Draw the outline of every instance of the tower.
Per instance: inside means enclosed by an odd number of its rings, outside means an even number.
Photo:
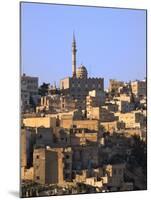
[[[73,32],[73,36],[72,49],[72,77],[76,77],[76,51],[77,53],[76,45],[75,36]]]

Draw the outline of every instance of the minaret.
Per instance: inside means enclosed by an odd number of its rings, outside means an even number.
[[[76,51],[77,53],[76,45],[75,36],[73,32],[73,36],[72,49],[72,77],[76,77]]]

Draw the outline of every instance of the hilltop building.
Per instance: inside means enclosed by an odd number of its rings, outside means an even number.
[[[61,80],[60,83],[60,89],[63,94],[69,94],[76,99],[77,99],[82,102],[81,103],[82,109],[83,107],[83,103],[85,103],[85,99],[88,94],[89,94],[89,91],[93,90],[100,91],[104,91],[104,78],[92,78],[88,77],[88,72],[85,66],[81,64],[77,69],[76,66],[76,51],[77,53],[76,44],[75,36],[73,34],[72,51],[72,77],[67,77]]]
[[[38,77],[36,77],[26,76],[26,74],[23,74],[22,78],[21,76],[21,105],[22,111],[24,111],[29,108],[29,107],[31,103],[31,101],[35,103],[36,105],[38,98]]]
[[[34,181],[38,183],[45,184],[63,184],[65,180],[68,181],[72,180],[71,179],[72,169],[72,152],[71,148],[40,148],[34,150],[33,158],[34,166]]]
[[[137,81],[132,81],[131,84],[131,88],[134,95],[135,93],[135,96],[140,98],[145,97],[147,96],[146,89],[146,80],[141,80],[143,81],[135,80]]]

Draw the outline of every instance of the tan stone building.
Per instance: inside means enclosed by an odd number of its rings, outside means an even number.
[[[73,129],[72,133],[70,133],[70,140],[71,146],[82,145],[86,145],[91,143],[95,143],[97,144],[99,136],[98,132],[90,131],[83,129]]]
[[[35,128],[36,140],[36,146],[43,146],[43,147],[47,146],[51,146],[53,143],[53,141],[54,129],[50,127],[51,128],[37,127],[39,128]]]
[[[77,107],[78,109],[78,104],[76,100],[72,97],[69,95],[51,95],[47,96],[41,97],[41,101],[39,106],[36,107],[36,112],[39,113],[37,112],[53,113],[64,112],[75,110]]]
[[[114,101],[118,101],[116,100],[121,101],[126,101],[130,103],[132,99],[132,96],[124,93],[125,94],[121,94],[117,97],[114,97]]]
[[[97,145],[93,144],[95,145],[82,145],[74,146],[72,147],[73,153],[73,162],[72,160],[73,166],[73,170],[91,169],[92,169],[97,167],[99,162],[98,155],[98,149]]]
[[[51,128],[49,127],[55,128],[56,126],[56,118],[54,117],[32,117],[28,118],[24,118],[23,120],[23,123],[25,127],[31,127],[36,128],[40,127]]]
[[[91,107],[87,109],[87,118],[90,119],[97,119],[101,121],[99,122],[110,122],[115,120],[115,118],[114,113],[108,110],[104,107],[103,106],[101,107]]]
[[[123,101],[122,99],[122,101],[118,101],[116,102],[118,106],[118,111],[124,113],[133,111],[135,107],[134,103],[131,103],[127,101]]]
[[[124,131],[125,127],[125,123],[124,122],[114,121],[112,122],[101,122],[101,126],[103,126],[104,130],[107,131],[111,132],[123,129]]]
[[[69,77],[65,78],[60,81],[60,89],[63,94],[68,94],[73,97],[73,98],[78,100],[79,105],[79,109],[80,108],[84,109],[85,107],[86,96],[88,95],[89,91],[93,90],[100,91],[104,91],[104,79],[102,78],[90,78],[88,77],[88,73],[86,68],[84,65],[80,65],[80,67],[76,69],[76,53],[77,49],[76,48],[76,44],[75,37],[73,37],[72,50],[72,77]]]
[[[75,120],[71,117],[73,116],[63,116],[61,119],[61,127],[66,128],[71,128],[73,127],[86,129],[99,131],[97,130],[99,130],[99,121],[96,119],[91,120],[89,119],[79,120]]]
[[[124,94],[120,94],[119,96],[114,97],[114,100],[116,104],[118,107],[118,111],[121,112],[126,113],[124,112],[129,112],[133,111],[135,107],[133,95],[132,93],[128,94],[122,93]],[[136,99],[135,97],[135,101],[139,101]]]
[[[109,84],[109,91],[112,92],[118,92],[119,88],[123,86],[124,86],[124,82],[123,81],[119,81],[114,79],[110,79]]]
[[[103,107],[104,108],[108,110],[109,111],[113,112],[117,112],[119,107],[114,101],[114,103],[108,102],[107,101]]]
[[[104,166],[104,170],[108,178],[108,182],[107,185],[113,187],[121,187],[124,182],[124,176],[125,164],[116,164],[112,165],[108,165]]]
[[[141,81],[137,80],[136,81],[132,81],[131,84],[132,93],[136,95],[136,97],[143,97],[147,96],[147,91],[146,80]]]
[[[89,78],[83,79],[85,78],[78,78],[68,77],[66,78],[61,80],[60,84],[60,88],[64,93],[68,93],[73,97],[76,99],[80,100],[82,97],[82,99],[86,98],[86,97],[91,90],[104,91],[104,79],[102,78]]]
[[[32,181],[34,181],[34,172],[33,167],[28,168],[30,169],[25,168],[21,168],[21,180]]]
[[[88,96],[86,98],[86,105],[87,109],[90,107],[98,107],[104,105],[105,101],[105,93],[101,91],[91,90],[93,91],[90,91]]]
[[[27,106],[29,106],[30,102],[30,98],[31,96],[36,103],[38,96],[38,77],[25,76],[27,75],[25,74],[24,73],[22,77],[21,75],[21,106],[23,111]]]
[[[119,121],[121,121],[125,123],[125,128],[140,128],[145,126],[146,124],[145,118],[144,114],[140,111],[131,111],[133,112],[125,113],[116,113],[114,114],[118,117]]]
[[[73,121],[73,125],[77,128],[82,128],[91,130],[96,131],[100,130],[99,129],[99,121],[95,119],[93,120],[75,120]]]
[[[21,141],[20,151],[21,167],[20,176],[21,174],[21,180],[32,180],[33,182],[33,167],[28,168],[29,161],[28,163],[29,156],[30,146],[29,147],[30,142],[29,139],[26,138],[29,138],[29,134],[28,136],[27,132],[25,128],[22,128],[21,130],[21,134],[20,143]]]
[[[72,153],[71,148],[65,148],[67,149],[59,148],[52,148],[54,149],[49,148],[45,149],[46,148],[42,148],[38,149],[35,149],[34,152],[34,160],[33,164],[34,168],[34,181],[41,184],[63,184],[65,180],[68,181],[72,180],[71,179],[72,167]]]
[[[27,147],[26,134],[26,130],[25,129],[21,129],[21,139],[20,137],[21,141],[21,148],[20,146],[21,154],[21,158],[20,156],[21,160],[21,167],[26,167],[27,165]]]

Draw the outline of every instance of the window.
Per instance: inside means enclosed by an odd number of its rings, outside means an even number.
[[[36,176],[36,179],[39,180],[41,178],[38,176]]]
[[[71,166],[70,163],[65,163],[65,166],[64,164],[65,169],[68,169],[66,170],[70,169]]]
[[[70,174],[69,173],[65,173],[64,177],[65,179],[69,179],[70,178]]]
[[[36,159],[39,159],[39,155],[38,156],[37,154]]]
[[[69,159],[70,156],[68,155],[66,155],[66,159]]]
[[[24,80],[22,80],[22,84],[26,84],[26,81]]]
[[[114,175],[116,175],[116,169],[114,169],[113,172]]]
[[[42,137],[41,133],[40,135],[39,133],[39,139],[43,138]]]

